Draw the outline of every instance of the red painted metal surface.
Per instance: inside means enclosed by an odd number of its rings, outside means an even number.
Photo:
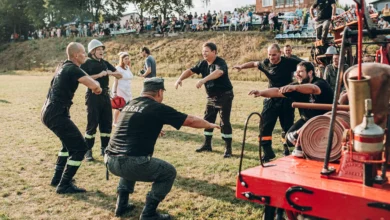
[[[246,183],[247,187],[242,186],[239,179],[237,179],[236,197],[241,199],[248,200],[242,193],[249,192],[258,196],[270,196],[270,202],[268,205],[294,211],[299,211],[291,207],[286,198],[286,192],[290,187],[297,186],[313,191],[313,195],[302,192],[296,192],[291,195],[291,200],[296,204],[302,206],[309,206],[313,210],[300,212],[304,214],[329,219],[390,219],[390,210],[369,207],[367,203],[377,202],[390,204],[390,184],[385,185],[381,188],[367,187],[360,183],[350,182],[332,179],[322,178],[320,173],[323,163],[321,162],[297,158],[290,156],[281,158],[270,163],[276,165],[264,168],[260,166],[248,169],[241,172],[242,178]],[[256,200],[251,201],[262,204],[263,202]],[[331,164],[337,169],[339,164]],[[386,177],[390,177],[389,170]]]

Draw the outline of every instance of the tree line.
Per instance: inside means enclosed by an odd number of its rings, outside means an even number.
[[[164,17],[174,12],[179,13],[183,13],[188,9],[193,8],[193,0],[0,0],[0,43],[4,43],[9,41],[11,35],[15,33],[22,35],[27,36],[28,32],[39,28],[48,27],[60,26],[68,22],[78,19],[81,24],[86,20],[91,20],[94,22],[99,22],[107,20],[114,20],[118,19],[130,4],[134,4],[142,17],[145,12],[151,15],[160,15]],[[209,4],[210,0],[202,0],[202,4]]]

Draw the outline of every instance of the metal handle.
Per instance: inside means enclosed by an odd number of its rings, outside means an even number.
[[[389,211],[390,211],[390,204],[378,202],[370,202],[372,203],[368,203],[367,206],[370,207],[382,209]]]
[[[309,194],[313,194],[314,192],[310,190],[304,188],[300,186],[292,186],[294,187],[290,187],[286,192],[286,199],[290,206],[295,209],[301,211],[311,211],[312,209],[312,207],[306,206],[301,206],[294,203],[291,198],[291,195],[296,192],[301,192]]]
[[[251,200],[257,200],[265,204],[269,205],[270,203],[270,198],[272,197],[268,196],[256,195],[250,192],[242,192],[244,193],[240,193],[248,199]]]

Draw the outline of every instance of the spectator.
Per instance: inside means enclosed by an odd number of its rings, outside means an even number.
[[[274,29],[274,23],[273,18],[275,15],[272,10],[271,12],[268,16],[269,23],[270,27],[270,31],[273,31]]]
[[[330,0],[326,1],[316,0],[312,6],[311,5],[310,12],[311,18],[315,20],[316,36],[316,40],[321,40],[322,44],[326,44],[329,28],[331,21],[332,18],[335,18],[336,14],[336,4],[335,0]],[[317,15],[315,18],[314,13],[314,9],[318,10],[317,11]]]
[[[334,54],[332,60],[332,64],[327,65],[325,69],[324,76],[325,79],[328,83],[334,92],[336,87],[335,88],[337,77],[338,68],[339,60],[339,54]],[[344,70],[347,70],[349,67],[346,63],[344,66]],[[343,82],[342,81],[341,90],[341,92],[344,88]]]
[[[230,21],[229,30],[230,32],[233,25],[235,29],[234,30],[234,31],[238,31],[237,30],[238,19],[234,16],[233,16]]]
[[[386,22],[382,16],[378,22],[378,27],[379,29],[383,29],[383,28],[386,23]]]
[[[381,13],[385,21],[390,22],[390,9],[388,3],[386,3],[384,8],[382,9],[382,13]]]

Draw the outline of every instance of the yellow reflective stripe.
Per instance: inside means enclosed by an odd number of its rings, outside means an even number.
[[[204,131],[204,135],[207,136],[213,136],[213,132],[210,132]]]
[[[224,138],[232,138],[232,134],[223,134],[222,132],[221,136]]]
[[[73,166],[80,166],[81,165],[81,161],[78,161],[68,160],[67,164]]]
[[[85,138],[90,139],[94,138],[96,136],[94,133],[93,135],[85,134]]]
[[[100,136],[103,137],[110,137],[110,133],[100,133]]]
[[[59,151],[58,156],[60,156],[64,157],[69,156],[69,152],[60,152]]]

